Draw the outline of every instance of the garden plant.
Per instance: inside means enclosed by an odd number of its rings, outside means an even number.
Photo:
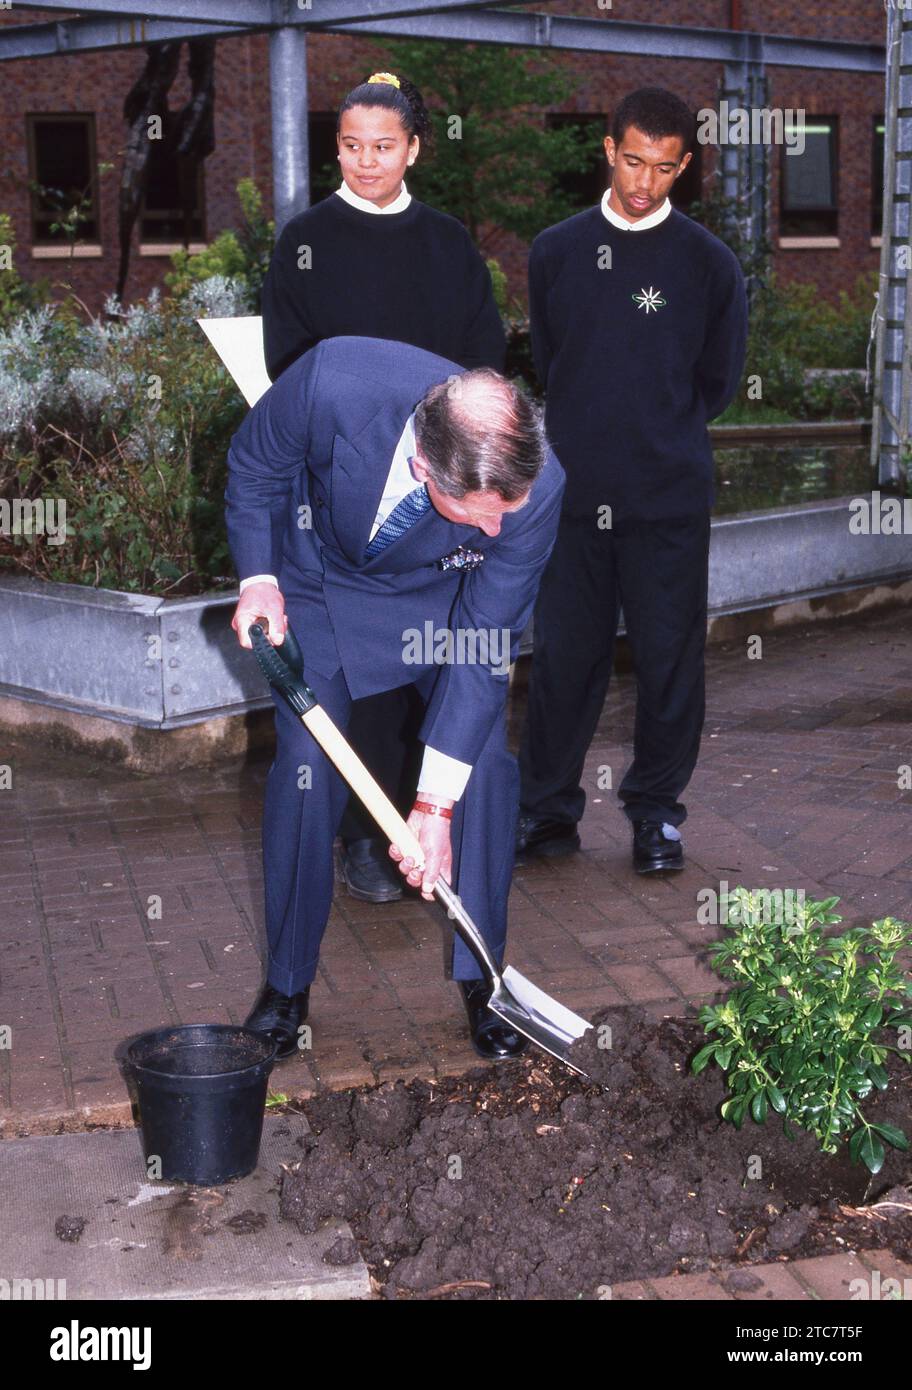
[[[748,1113],[757,1124],[765,1123],[770,1111],[782,1117],[786,1135],[793,1124],[813,1132],[824,1152],[835,1153],[847,1139],[850,1158],[877,1174],[884,1162],[884,1142],[904,1151],[910,1146],[904,1132],[893,1125],[868,1123],[861,1106],[874,1089],[885,1090],[890,1082],[885,1064],[891,1055],[908,1064],[912,1055],[912,984],[896,958],[912,941],[912,928],[889,917],[833,937],[825,929],[843,919],[833,910],[839,898],[812,901],[738,887],[723,897],[731,935],[711,946],[711,963],[720,976],[739,983],[723,1004],[704,1007],[699,1015],[707,1034],[716,1035],[692,1059],[693,1072],[700,1072],[712,1061],[726,1073],[728,1092],[720,1113],[739,1129]]]

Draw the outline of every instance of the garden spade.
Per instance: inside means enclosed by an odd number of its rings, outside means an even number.
[[[274,647],[266,636],[264,619],[248,628],[253,651],[266,678],[299,717],[380,826],[386,837],[420,868],[425,856],[415,835],[317,700],[315,693],[303,680],[303,654],[289,627],[281,649]],[[571,1057],[570,1048],[592,1025],[558,1002],[511,967],[500,969],[458,895],[438,876],[434,891],[463,942],[475,957],[491,992],[487,1006],[514,1029],[581,1075],[587,1074]]]

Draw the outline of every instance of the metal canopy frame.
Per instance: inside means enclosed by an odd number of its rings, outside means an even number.
[[[407,37],[646,56],[685,58],[719,62],[880,73],[885,69],[884,45],[763,34],[751,31],[640,23],[495,9],[496,0],[319,0],[319,9],[301,9],[291,0],[145,0],[140,16],[117,0],[87,0],[78,7],[84,17],[35,25],[8,25],[0,28],[0,61],[125,47],[205,35],[230,36],[288,29],[385,37]],[[72,13],[73,5],[65,0],[40,0],[29,9]]]
[[[882,45],[766,34],[750,31],[641,23],[496,9],[496,0],[260,0],[143,0],[140,15],[118,0],[29,0],[29,9],[79,15],[46,23],[0,26],[0,62],[140,47],[206,36],[229,37],[269,33],[274,207],[277,229],[309,203],[307,132],[307,34],[311,32],[505,45],[533,49],[703,60],[723,65],[722,92],[749,108],[764,96],[767,67],[884,74],[887,70],[884,228],[880,300],[876,316],[875,407],[871,456],[880,482],[896,484],[907,461],[912,415],[912,361],[904,328],[912,309],[912,275],[898,269],[899,253],[908,247],[907,263],[912,260],[912,229],[909,215],[912,132],[912,21],[887,7],[887,43]],[[724,191],[742,200],[746,235],[761,235],[765,215],[766,149],[722,146],[721,167]]]

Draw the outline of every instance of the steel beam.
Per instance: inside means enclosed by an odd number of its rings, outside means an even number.
[[[492,0],[141,0],[134,6],[123,0],[34,0],[28,0],[27,8],[31,10],[72,12],[76,9],[81,15],[132,17],[186,21],[220,25],[229,24],[259,28],[295,25],[314,27],[357,20],[381,19],[438,11],[467,9],[489,5]]]
[[[134,6],[121,0],[72,0],[69,4],[64,0],[29,0],[28,10],[72,12],[77,11],[80,15],[130,17],[210,23],[270,23],[272,18],[271,0],[139,0]]]
[[[71,54],[121,49],[200,37],[229,37],[251,32],[241,27],[191,23],[183,21],[120,17],[66,21],[35,25],[11,26],[0,28],[0,61],[21,59],[54,57]]]
[[[733,64],[745,62],[810,69],[883,73],[885,65],[884,47],[876,45],[764,35],[739,31],[687,28],[671,25],[649,25],[607,20],[452,7],[452,0],[425,0],[418,14],[419,0],[408,0],[411,16],[342,24],[325,21],[322,1],[317,22],[308,11],[289,11],[289,26],[312,27],[330,33],[499,44],[532,48],[694,59]],[[209,21],[202,25],[176,20],[119,17],[69,20],[43,25],[0,27],[0,61],[113,48],[195,36],[202,31],[221,36],[260,32],[276,27],[275,23],[249,20],[241,26]],[[448,13],[426,13],[430,4],[447,4]],[[361,14],[372,0],[358,0]],[[113,7],[117,0],[97,0]]]
[[[885,61],[883,45],[802,39],[749,32],[510,12],[494,10],[482,13],[418,15],[406,22],[393,19],[344,25],[344,32],[388,36],[498,43],[522,46],[737,63],[746,61],[766,65],[883,73]],[[336,26],[326,24],[327,31],[338,32]]]

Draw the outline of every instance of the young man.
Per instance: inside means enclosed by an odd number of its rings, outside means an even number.
[[[619,611],[622,606],[637,679],[634,758],[617,791],[634,831],[634,866],[639,873],[683,867],[679,829],[687,813],[680,798],[697,760],[704,717],[704,658],[713,462],[706,426],[732,400],[742,373],[746,339],[746,298],[741,270],[733,253],[708,231],[672,207],[668,194],[690,161],[695,122],[684,102],[663,89],[643,88],[621,101],[604,145],[613,180],[600,205],[542,232],[532,244],[529,269],[531,332],[536,369],[546,392],[546,429],[567,476],[560,529],[536,602],[529,706],[520,755],[521,803],[517,854],[554,856],[576,851],[586,795],[581,783],[584,760],[600,716],[610,678]]]

